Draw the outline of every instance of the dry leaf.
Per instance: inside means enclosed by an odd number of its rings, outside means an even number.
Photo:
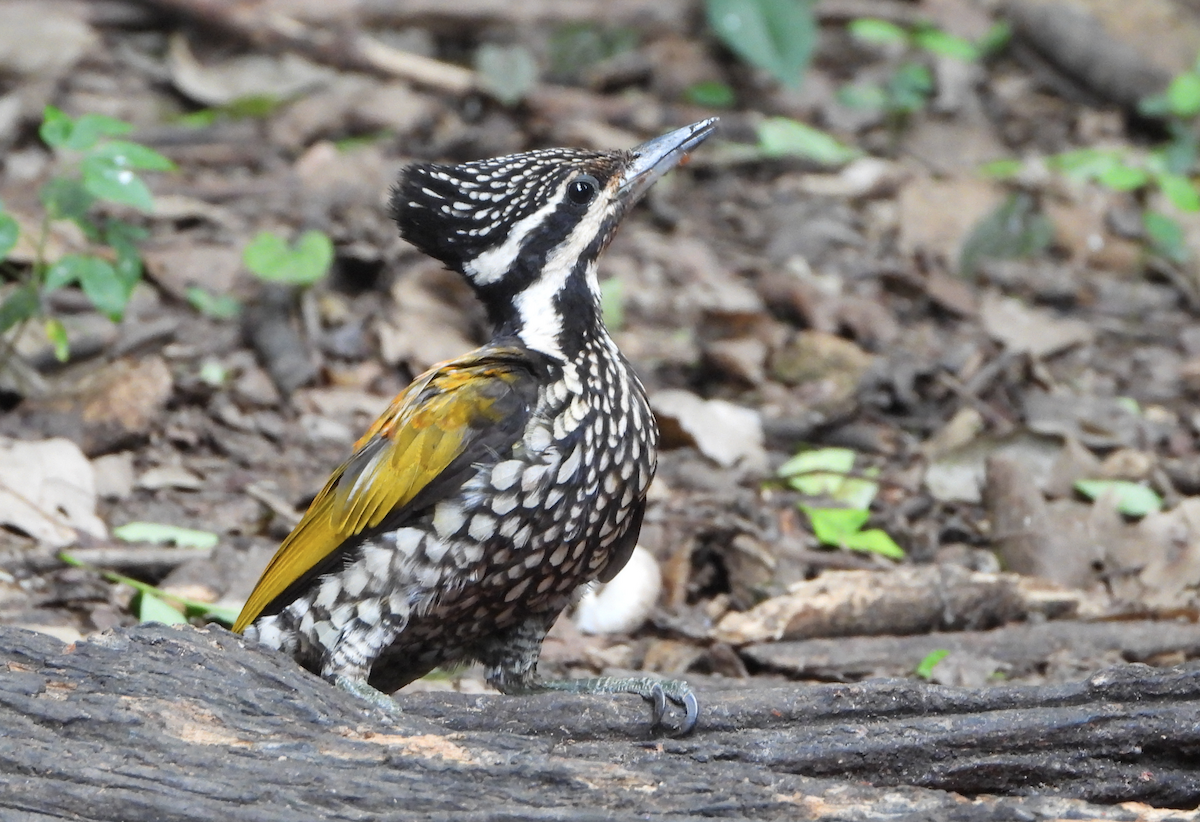
[[[18,529],[43,544],[53,548],[63,548],[76,542],[78,530],[100,539],[107,535],[107,528],[95,513],[96,493],[92,466],[77,445],[69,440],[58,438],[29,442],[0,437],[0,524]]]

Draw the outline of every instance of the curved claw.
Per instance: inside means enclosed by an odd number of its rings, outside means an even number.
[[[685,717],[680,726],[677,732],[676,736],[683,736],[692,732],[697,724],[699,713],[699,709],[698,700],[694,692],[688,690],[684,696],[683,701],[685,709]]]
[[[651,731],[665,726],[664,720],[667,700],[684,708],[684,717],[678,727],[671,730],[671,735],[677,737],[687,735],[695,729],[699,714],[698,700],[694,692],[683,681],[666,681],[665,683],[655,682],[644,697],[653,702]]]
[[[652,702],[651,730],[656,729],[662,725],[662,721],[665,715],[667,704],[667,698],[664,690],[660,684],[657,683],[653,685],[647,698]]]

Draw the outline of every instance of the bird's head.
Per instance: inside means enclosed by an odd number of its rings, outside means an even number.
[[[455,165],[416,163],[405,168],[392,194],[391,209],[403,237],[419,249],[460,273],[473,285],[499,332],[518,335],[528,347],[564,360],[581,344],[580,335],[601,327],[596,262],[623,217],[653,183],[715,130],[716,117],[671,132],[626,151],[547,149]]]

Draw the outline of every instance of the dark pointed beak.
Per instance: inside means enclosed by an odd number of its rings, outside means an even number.
[[[713,117],[676,130],[648,141],[632,149],[633,160],[622,173],[618,189],[618,197],[626,208],[637,202],[651,185],[685,158],[686,154],[714,133],[719,118]]]

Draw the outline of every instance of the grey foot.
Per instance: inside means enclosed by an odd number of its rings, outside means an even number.
[[[639,696],[652,703],[652,715],[651,730],[666,729],[674,736],[684,736],[693,731],[697,723],[699,712],[698,698],[686,682],[679,680],[660,680],[648,678],[627,678],[601,677],[587,679],[536,681],[532,683],[515,686],[509,682],[499,689],[508,694],[525,694],[552,691],[585,694],[631,694]],[[678,727],[672,729],[663,722],[668,702],[683,708],[684,716]]]
[[[392,697],[370,686],[365,680],[352,678],[344,675],[338,675],[332,678],[333,685],[352,694],[391,715],[397,715],[401,713],[400,707]]]

